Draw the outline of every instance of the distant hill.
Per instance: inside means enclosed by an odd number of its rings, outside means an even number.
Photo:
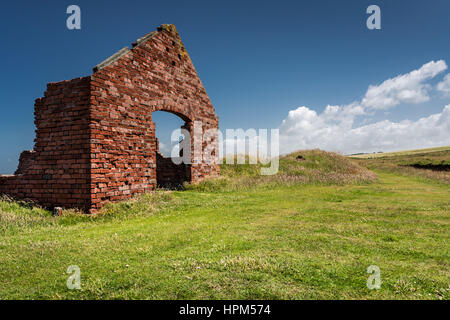
[[[432,180],[443,182],[449,185],[450,181],[450,146],[448,147],[442,147],[423,149],[404,151],[376,154],[358,155],[349,157],[371,170],[380,170],[393,172],[404,175],[421,177]]]
[[[348,155],[348,157],[357,158],[373,158],[388,157],[405,155],[420,154],[430,153],[450,150],[450,146],[443,146],[445,147],[440,147],[421,149],[409,150],[392,152],[388,152],[366,153],[360,153],[356,154]]]

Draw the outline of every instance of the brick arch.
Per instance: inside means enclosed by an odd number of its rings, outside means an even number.
[[[160,105],[156,105],[151,107],[151,112],[162,111],[174,114],[186,122],[191,122],[195,120],[195,115],[191,108],[189,106],[185,106],[174,104],[164,104]]]

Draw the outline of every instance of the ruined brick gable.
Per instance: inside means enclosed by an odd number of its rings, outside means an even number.
[[[49,84],[44,97],[35,101],[36,139],[34,152],[23,154],[16,176],[0,177],[0,193],[7,193],[20,198],[29,198],[48,206],[77,207],[94,213],[106,202],[126,199],[136,194],[154,190],[157,185],[157,144],[155,134],[155,124],[152,120],[152,112],[161,110],[176,114],[186,122],[183,127],[192,132],[194,121],[201,121],[203,130],[219,127],[215,111],[174,25],[163,25],[156,31],[148,34],[136,41],[132,49],[124,48],[94,68],[94,73],[89,77]],[[194,182],[219,173],[219,166],[196,162],[176,170],[183,172],[189,181]],[[158,176],[171,177],[167,172]],[[159,164],[168,164],[163,158]],[[170,168],[170,164],[163,167]]]

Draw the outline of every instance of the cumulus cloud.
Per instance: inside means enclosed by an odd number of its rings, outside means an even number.
[[[300,149],[320,148],[325,150],[336,151],[346,153],[388,151],[421,147],[432,147],[440,145],[450,145],[450,105],[446,105],[441,113],[431,115],[415,121],[405,120],[398,122],[386,120],[362,126],[351,128],[338,122],[327,121],[325,113],[319,114],[306,107],[300,107],[295,110],[291,111],[280,127],[280,144],[282,148],[281,153],[285,153]]]
[[[421,103],[429,100],[429,91],[431,86],[425,82],[431,79],[447,69],[447,64],[442,60],[436,61],[438,62],[432,61],[422,66],[422,67],[407,74],[402,75],[386,80],[379,85],[370,85],[361,103],[365,108],[380,109],[387,109],[395,106],[401,103]]]
[[[305,106],[290,111],[280,126],[280,137],[281,153],[285,153],[300,149],[318,148],[346,153],[388,151],[421,147],[431,147],[441,145],[450,145],[450,105],[445,106],[441,113],[434,114],[414,121],[406,120],[395,122],[386,120],[364,125],[355,126],[355,120],[360,117],[363,123],[368,121],[367,115],[376,111],[391,108],[401,103],[419,103],[429,100],[430,85],[425,82],[447,69],[446,63],[441,60],[436,62],[432,61],[412,72],[389,79],[377,86],[370,86],[362,101],[343,106],[327,106],[323,112],[319,113]],[[450,77],[446,76],[442,83],[450,83]],[[443,84],[437,87],[442,91],[447,87]]]
[[[450,93],[450,74],[447,74],[442,81],[437,84],[437,90],[441,91],[442,92],[447,94]]]

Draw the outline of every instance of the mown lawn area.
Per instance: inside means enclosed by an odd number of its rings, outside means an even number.
[[[254,189],[204,192],[196,190],[170,192],[162,191],[130,201],[109,206],[103,215],[92,217],[67,212],[61,217],[51,217],[49,212],[8,201],[0,201],[0,299],[332,299],[449,299],[450,287],[450,210],[450,190],[449,185],[417,177],[377,171],[378,180],[370,184],[261,186]],[[67,267],[75,264],[81,269],[81,290],[70,290],[66,288]],[[381,290],[369,290],[365,284],[369,275],[366,271],[369,265],[378,265],[381,271]]]

